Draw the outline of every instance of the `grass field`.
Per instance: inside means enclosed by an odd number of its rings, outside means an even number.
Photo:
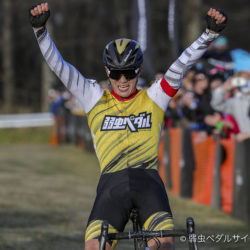
[[[23,129],[21,130],[0,130],[0,137],[0,250],[77,250],[84,249],[84,231],[87,220],[95,195],[95,191],[99,175],[98,163],[94,154],[90,154],[72,145],[64,145],[57,147],[48,146],[49,129]],[[250,229],[244,224],[217,210],[193,203],[189,200],[174,196],[169,193],[170,202],[175,218],[176,229],[185,227],[185,220],[188,215],[195,218],[198,241],[206,241],[200,244],[200,249],[223,250],[237,249],[242,250],[250,249]],[[116,249],[128,250],[133,242],[121,242]],[[187,249],[184,244],[178,238],[177,243],[178,249]],[[247,242],[243,239],[246,235]]]

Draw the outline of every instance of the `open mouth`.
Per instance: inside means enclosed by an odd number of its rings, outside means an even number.
[[[123,92],[127,92],[129,90],[129,86],[118,86],[119,91]]]

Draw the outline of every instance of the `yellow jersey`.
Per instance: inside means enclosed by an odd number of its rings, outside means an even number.
[[[133,168],[158,169],[158,150],[159,138],[164,118],[164,112],[148,95],[146,89],[139,91],[132,99],[121,101],[111,94],[109,90],[106,90],[101,98],[87,115],[89,127],[90,128],[96,153],[99,160],[102,173],[109,173],[118,171],[127,168]]]

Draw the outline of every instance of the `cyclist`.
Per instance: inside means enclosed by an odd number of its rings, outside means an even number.
[[[173,228],[173,221],[166,191],[157,171],[158,167],[158,151],[159,139],[165,112],[170,101],[180,87],[181,80],[185,72],[203,55],[210,43],[218,37],[219,33],[225,26],[226,18],[223,13],[215,9],[209,9],[207,17],[208,29],[172,64],[163,77],[146,89],[137,90],[136,85],[142,69],[143,54],[139,44],[134,40],[122,38],[112,41],[106,45],[103,55],[103,59],[106,73],[112,87],[112,91],[102,89],[96,81],[85,78],[77,69],[63,59],[50,37],[45,25],[50,13],[48,3],[42,3],[30,9],[30,21],[42,53],[49,66],[73,95],[79,100],[88,117],[88,122],[91,132],[96,153],[100,163],[101,175],[98,185],[96,199],[89,218],[85,238],[85,250],[98,249],[99,245],[98,237],[100,233],[102,221],[106,219],[109,223],[109,232],[123,231],[129,217],[132,208],[136,208],[139,212],[139,223],[144,230],[164,230]],[[149,240],[150,249],[173,249],[173,238],[161,238]],[[116,242],[108,242],[107,249],[113,248]]]

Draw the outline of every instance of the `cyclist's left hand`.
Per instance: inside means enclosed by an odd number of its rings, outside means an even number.
[[[223,11],[217,9],[211,8],[210,8],[208,12],[207,13],[206,19],[207,23],[207,27],[211,33],[218,33],[222,31],[225,28],[227,21],[228,18],[227,17],[223,12]]]

